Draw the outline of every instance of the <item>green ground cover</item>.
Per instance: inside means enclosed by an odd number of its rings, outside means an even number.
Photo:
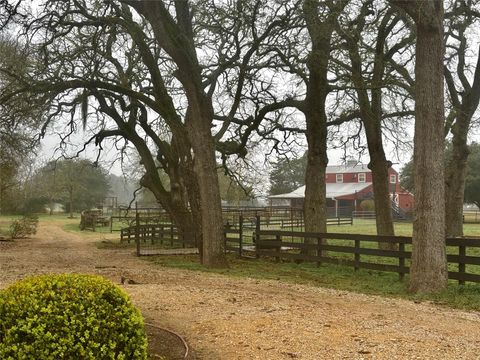
[[[9,237],[10,235],[10,226],[14,220],[18,220],[23,216],[17,215],[1,215],[0,218],[0,236],[5,237]]]

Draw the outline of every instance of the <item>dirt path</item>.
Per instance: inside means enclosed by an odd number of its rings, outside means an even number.
[[[54,272],[71,272],[94,273],[103,275],[118,283],[122,275],[140,281],[140,285],[125,285],[126,290],[148,319],[156,324],[168,327],[183,335],[194,349],[198,359],[391,359],[480,359],[480,313],[470,313],[445,309],[433,306],[312,287],[249,279],[233,279],[218,275],[154,267],[149,262],[133,257],[130,250],[97,250],[94,244],[102,235],[85,237],[63,231],[60,223],[41,224],[36,238],[10,244],[0,243],[0,288],[26,275]]]

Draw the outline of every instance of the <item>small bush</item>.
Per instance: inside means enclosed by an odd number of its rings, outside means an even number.
[[[137,360],[147,359],[147,342],[143,319],[139,311],[132,304],[125,292],[110,282],[99,276],[66,274],[64,275],[51,275],[29,278],[18,282],[0,292],[0,359],[34,359],[38,360],[49,359],[133,359]]]
[[[10,226],[10,230],[9,232],[12,239],[24,238],[37,233],[36,232],[38,221],[38,216],[32,215],[28,215],[19,220],[14,220]]]
[[[363,200],[360,204],[360,208],[364,211],[374,211],[375,209],[375,207],[374,200],[370,199],[365,199],[367,200]]]

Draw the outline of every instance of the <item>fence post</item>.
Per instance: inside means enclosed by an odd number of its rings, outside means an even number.
[[[464,277],[461,275],[465,274],[466,268],[465,262],[466,250],[466,246],[464,245],[459,245],[459,260],[458,269],[460,277]],[[461,279],[459,281],[459,285],[463,285],[465,284],[465,280]]]
[[[260,216],[258,215],[256,215],[255,235],[255,241],[256,257],[259,258],[259,251],[260,233]]]
[[[164,235],[165,235],[164,228],[163,224],[161,225],[160,226],[160,234],[159,232],[160,240],[160,244],[163,245]]]
[[[323,250],[322,247],[322,239],[323,238],[319,237],[317,239],[317,256],[318,258],[322,257]],[[316,264],[317,264],[317,267],[319,267],[321,266],[321,262],[319,259]]]
[[[302,232],[303,230],[304,232],[305,224],[304,216],[304,212],[303,208],[300,212],[301,226],[300,228]]]
[[[399,276],[400,280],[403,280],[405,275],[403,271],[405,267],[405,259],[404,254],[399,254],[399,265],[400,269]],[[405,249],[405,244],[402,242],[400,242],[399,245],[399,251],[400,253],[404,253]]]
[[[239,220],[239,257],[241,258],[243,254],[242,255],[243,249],[243,217],[240,213]]]
[[[174,240],[173,227],[173,222],[171,222],[170,225],[170,238],[171,246],[173,247]]]
[[[137,211],[135,221],[136,225],[135,226],[135,234],[136,250],[137,256],[140,256],[140,243],[139,228],[140,224],[139,215]]]
[[[277,254],[280,254],[281,250],[281,244],[279,246],[278,244],[276,248]],[[282,241],[281,237],[280,235],[276,235],[276,241],[281,243]],[[275,256],[275,262],[277,262],[277,264],[280,260],[280,256]]]
[[[226,256],[227,252],[228,240],[227,235],[228,237],[227,230],[228,227],[227,226],[223,226],[223,235],[224,249],[224,253]]]
[[[293,208],[290,208],[290,218],[291,230],[293,233],[294,229],[294,223],[293,219],[294,221],[293,214]]]
[[[360,256],[359,249],[360,251],[360,240],[355,239],[355,250],[354,259],[355,265],[354,270],[357,271],[359,270]]]

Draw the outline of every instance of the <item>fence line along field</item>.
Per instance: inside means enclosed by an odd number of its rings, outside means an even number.
[[[253,225],[251,219],[244,220],[243,215],[239,214],[237,221],[227,220],[224,231],[225,249],[242,257],[252,258],[271,257],[279,261],[301,261],[314,262],[320,267],[322,263],[334,264],[352,267],[356,270],[365,269],[398,273],[401,279],[409,272],[412,240],[411,236],[383,236],[352,233],[353,219],[341,218],[329,219],[328,225],[343,229],[348,233],[305,233],[299,219],[279,219],[263,218],[257,214]],[[120,236],[122,242],[135,242],[137,256],[162,254],[166,248],[196,248],[197,241],[182,233],[171,223],[151,224],[144,224],[140,224],[123,229]],[[447,238],[447,256],[450,279],[458,280],[459,284],[465,284],[466,281],[480,283],[480,237],[474,238]],[[374,230],[373,224],[362,218],[355,226],[357,230],[362,227],[368,232]],[[395,245],[387,250],[380,247],[381,243]],[[412,224],[402,223],[403,228]],[[294,230],[284,230],[289,226]]]

